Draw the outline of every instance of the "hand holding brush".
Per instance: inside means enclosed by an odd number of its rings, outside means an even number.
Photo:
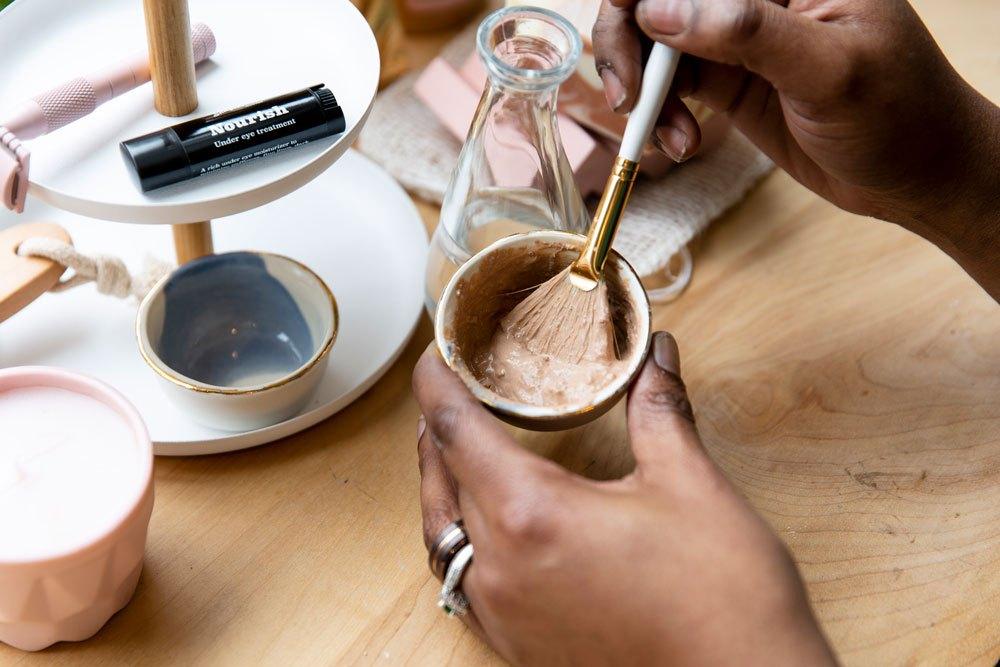
[[[662,107],[677,68],[680,53],[658,42],[653,48],[646,64],[638,99],[628,119],[620,149],[596,211],[580,256],[568,267],[542,285],[508,314],[500,324],[507,334],[522,341],[530,351],[564,357],[568,354],[602,360],[612,360],[616,357],[607,288],[602,273],[622,215],[629,199],[638,171],[640,156]]]

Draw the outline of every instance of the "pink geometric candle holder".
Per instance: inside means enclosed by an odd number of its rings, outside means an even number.
[[[54,368],[25,367],[0,370],[0,516],[0,641],[24,650],[39,650],[59,641],[79,641],[90,637],[131,600],[141,571],[148,525],[153,505],[152,450],[149,435],[136,409],[115,389],[87,377]]]

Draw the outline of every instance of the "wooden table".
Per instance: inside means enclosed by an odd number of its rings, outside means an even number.
[[[946,257],[922,240],[892,226],[844,214],[776,173],[706,234],[697,258],[693,284],[679,302],[655,309],[655,326],[672,330],[680,341],[685,375],[710,453],[791,547],[823,626],[845,664],[992,664],[1000,655],[1000,309]],[[498,658],[434,606],[437,583],[427,571],[421,538],[414,433],[418,410],[410,391],[410,370],[432,335],[424,320],[402,358],[372,390],[332,420],[277,444],[230,455],[157,461],[155,505],[144,572],[134,601],[91,640],[28,655],[0,645],[0,664],[140,662],[250,664],[380,663],[459,664],[499,662]],[[1000,17],[997,0],[920,1],[918,8],[959,70],[993,100],[1000,99],[1000,70],[995,33]],[[620,407],[591,427],[558,435],[524,437],[529,444],[573,469],[598,477],[618,476],[630,466]],[[414,41],[414,52],[428,54],[441,40]],[[430,229],[437,210],[420,206]]]

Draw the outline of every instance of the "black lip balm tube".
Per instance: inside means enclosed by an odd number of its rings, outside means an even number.
[[[231,110],[194,119],[122,142],[120,146],[123,156],[132,167],[140,188],[144,192],[213,172],[222,168],[243,163],[315,140],[343,132],[346,126],[344,115],[333,93],[321,83],[311,87]]]

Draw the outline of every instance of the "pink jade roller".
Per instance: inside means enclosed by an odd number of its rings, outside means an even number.
[[[29,152],[23,141],[44,135],[88,115],[104,103],[150,81],[149,59],[145,52],[101,71],[72,79],[50,90],[25,101],[0,118],[0,197],[6,207],[18,213],[22,213],[28,188]],[[196,64],[210,57],[216,50],[216,39],[210,28],[202,22],[192,26],[193,59]]]

